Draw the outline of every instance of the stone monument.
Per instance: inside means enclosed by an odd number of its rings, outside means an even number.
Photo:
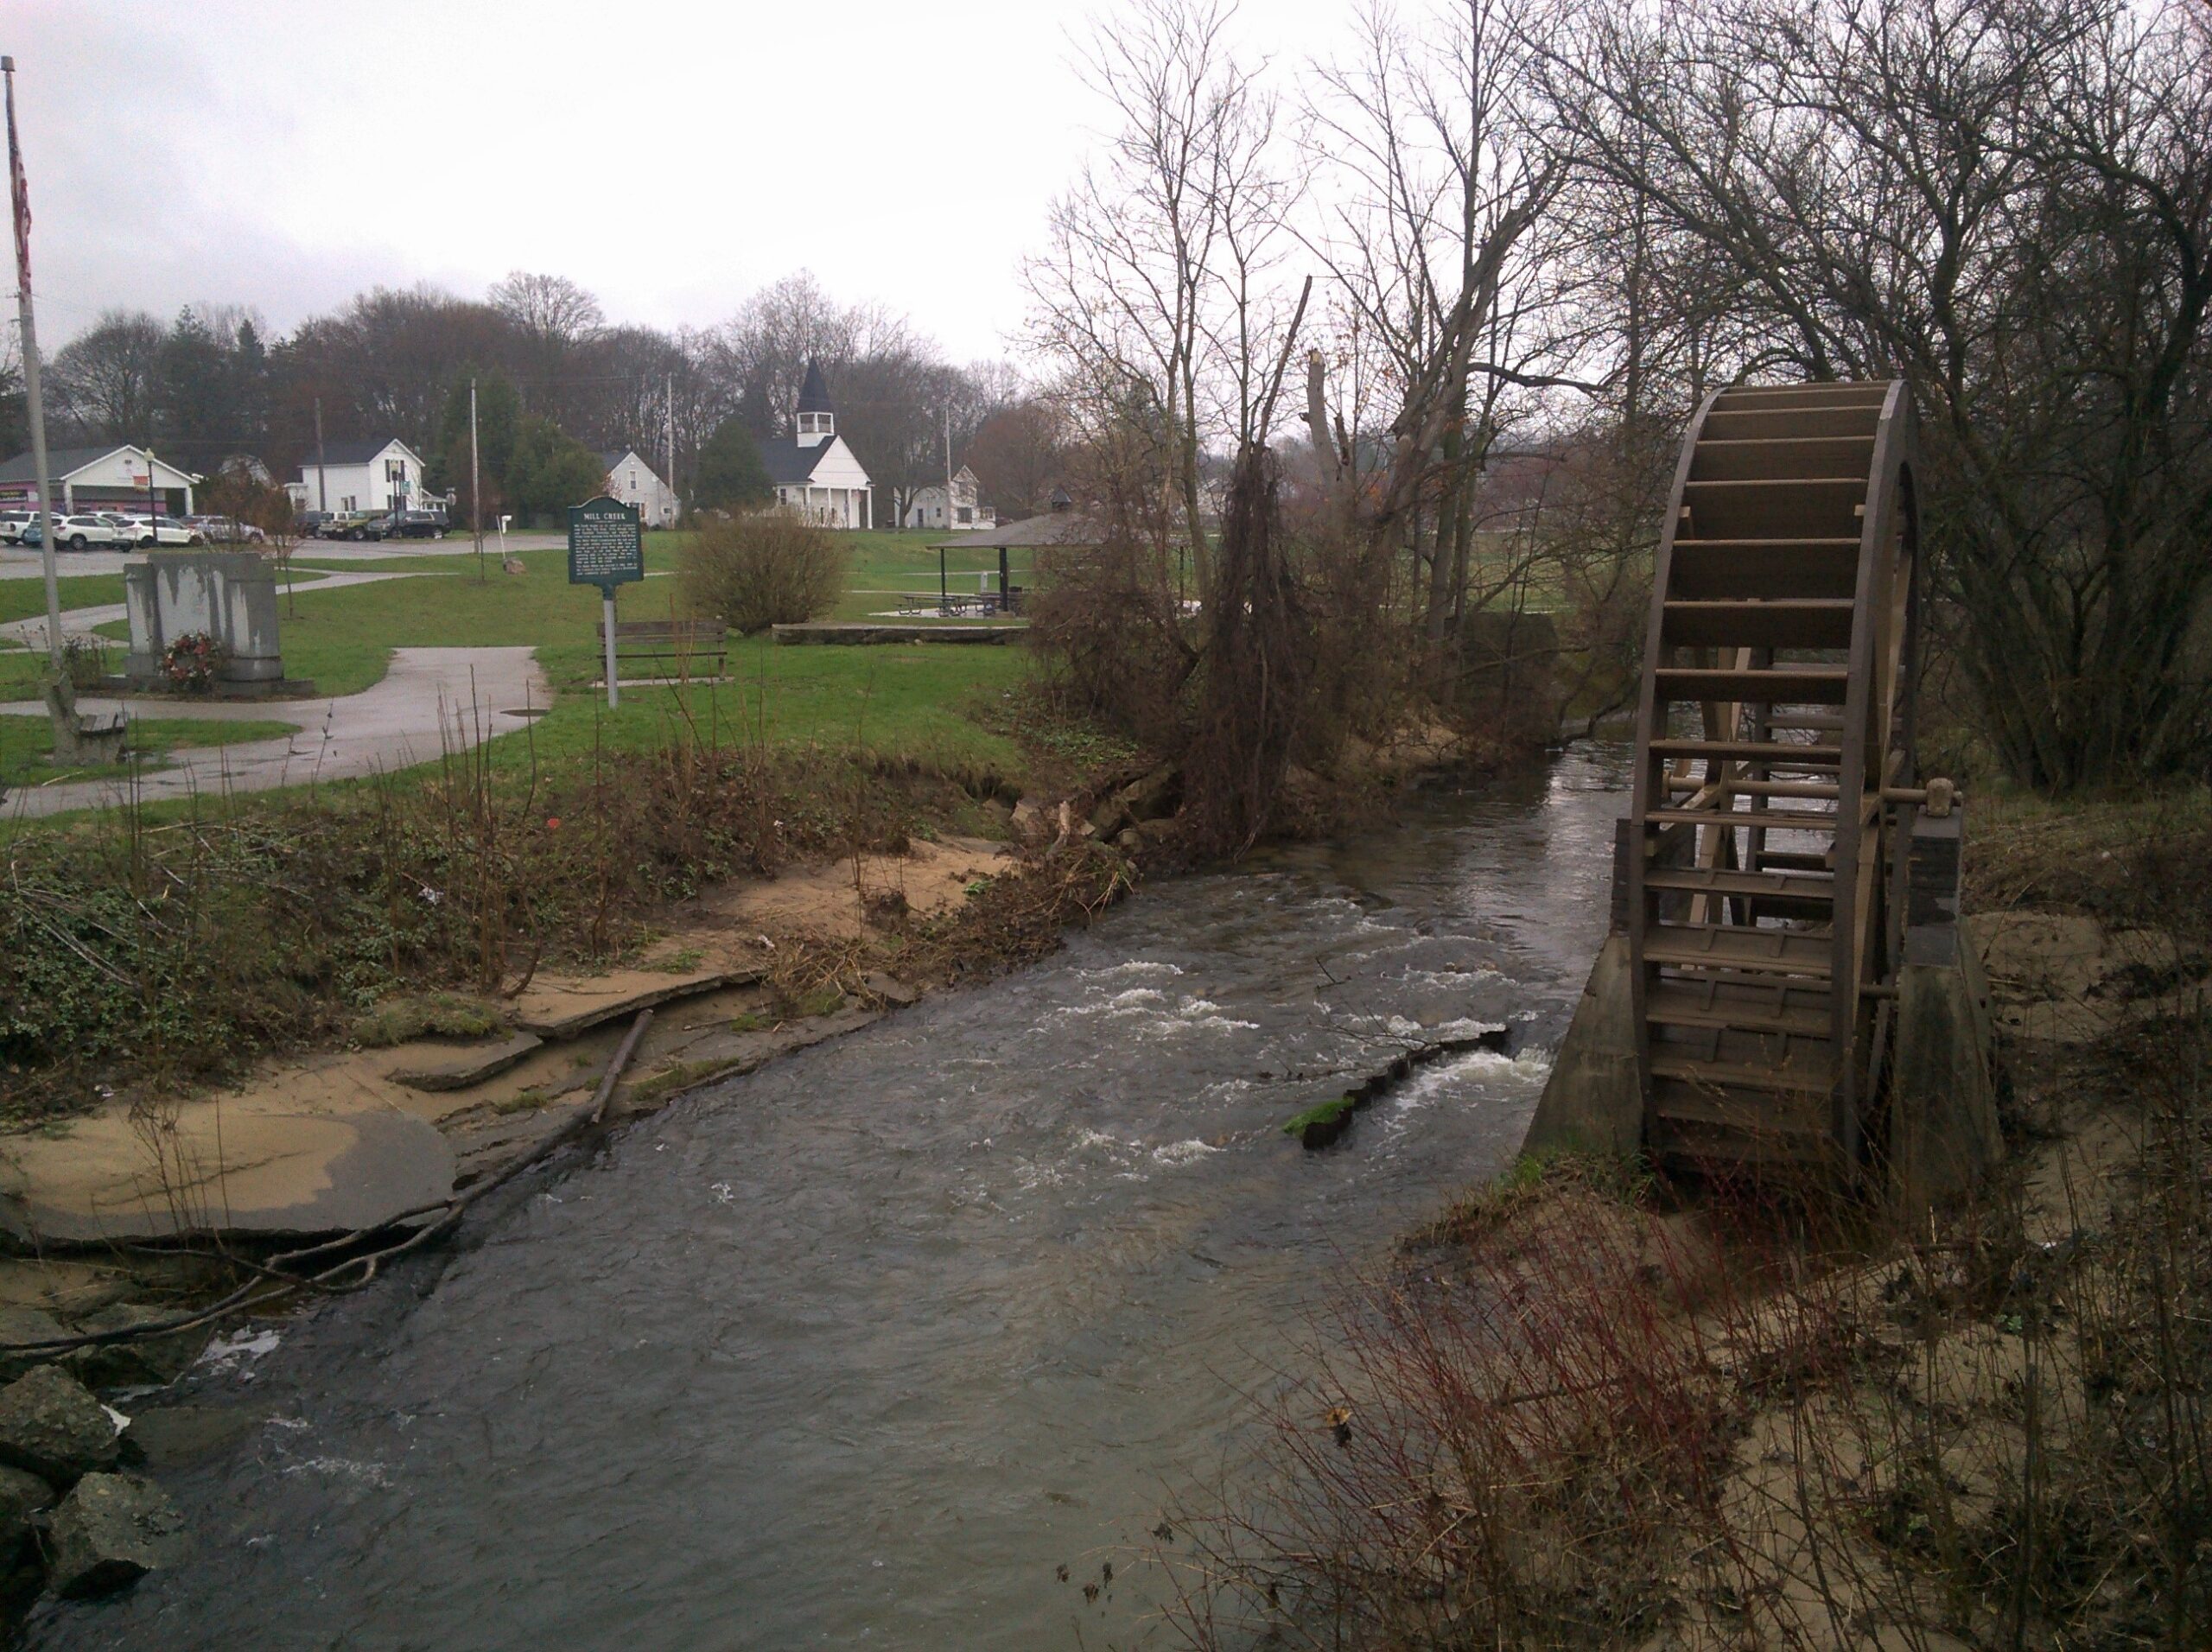
[[[179,638],[200,632],[212,638],[226,653],[212,690],[219,696],[248,696],[296,692],[302,686],[285,681],[280,652],[275,567],[254,551],[159,552],[124,569],[130,638],[124,677],[133,689],[163,689],[173,686],[163,672],[164,652]]]

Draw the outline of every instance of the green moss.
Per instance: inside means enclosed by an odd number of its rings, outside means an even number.
[[[492,1006],[474,999],[448,993],[431,993],[392,998],[378,1005],[357,1022],[353,1032],[355,1041],[366,1047],[385,1047],[423,1038],[478,1038],[504,1032],[508,1025],[503,1014]]]
[[[1282,1127],[1283,1133],[1289,1135],[1301,1135],[1309,1127],[1334,1123],[1357,1107],[1358,1099],[1353,1093],[1347,1093],[1314,1106],[1286,1121]]]

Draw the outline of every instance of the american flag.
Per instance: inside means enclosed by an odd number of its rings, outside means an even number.
[[[14,227],[20,292],[27,294],[32,289],[29,244],[31,216],[28,198],[28,187],[18,143],[10,75],[6,102],[6,111]]]

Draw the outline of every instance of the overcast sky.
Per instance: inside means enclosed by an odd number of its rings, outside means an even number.
[[[246,304],[281,332],[372,285],[429,282],[471,297],[514,268],[567,274],[598,294],[611,319],[666,326],[717,322],[759,285],[807,267],[840,299],[881,301],[909,314],[957,359],[998,354],[1022,314],[1018,262],[1106,118],[1077,76],[1076,48],[1106,0],[535,1],[385,0],[373,7],[277,0],[11,0],[0,11],[0,49],[16,58],[18,111],[35,222],[33,253],[41,336],[50,352],[113,305],[170,315],[188,302]],[[1350,18],[1352,0],[1246,0],[1240,32],[1281,62],[1332,48]]]

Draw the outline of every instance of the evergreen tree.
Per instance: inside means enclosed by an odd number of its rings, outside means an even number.
[[[702,509],[733,509],[765,504],[772,496],[772,486],[753,439],[741,414],[723,420],[701,449],[693,494],[696,506]]]
[[[567,507],[582,503],[604,491],[606,474],[598,457],[547,418],[527,415],[520,420],[505,480],[508,505],[528,521],[546,525],[565,525]],[[481,419],[481,387],[480,384],[480,426]]]
[[[162,345],[158,359],[159,435],[162,441],[181,446],[184,459],[209,461],[226,442],[235,445],[240,434],[234,428],[226,353],[206,322],[191,306],[186,306]]]
[[[512,382],[500,372],[470,369],[455,377],[441,411],[436,443],[430,455],[427,482],[434,492],[456,491],[457,521],[471,520],[469,384],[472,375],[477,380],[477,436],[484,494],[484,518],[488,522],[505,506],[509,498],[505,484],[514,457],[521,413],[519,396]]]

